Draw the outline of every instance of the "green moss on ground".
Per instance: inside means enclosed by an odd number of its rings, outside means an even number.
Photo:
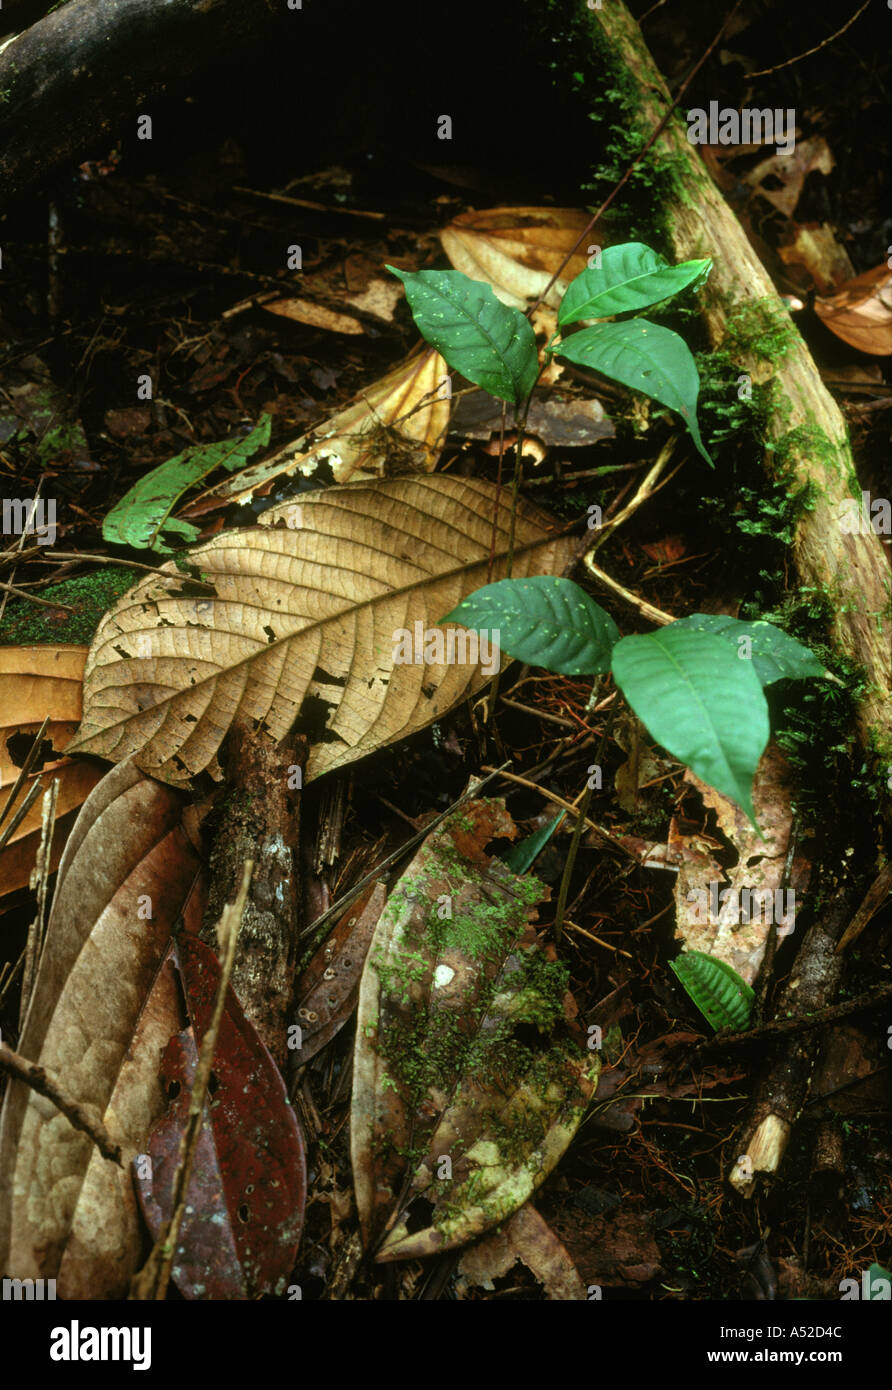
[[[135,582],[134,570],[114,567],[104,567],[97,571],[55,584],[39,591],[40,598],[66,607],[48,607],[21,599],[11,599],[0,623],[0,645],[74,643],[89,644],[103,616]]]

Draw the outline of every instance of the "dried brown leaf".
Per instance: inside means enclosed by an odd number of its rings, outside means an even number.
[[[277,741],[290,730],[306,733],[312,743],[304,781],[349,763],[428,725],[485,684],[488,674],[471,649],[429,653],[445,659],[428,663],[419,649],[415,664],[394,662],[398,634],[443,633],[437,621],[487,580],[496,489],[485,481],[434,475],[347,486],[303,495],[298,529],[273,525],[293,514],[289,503],[266,514],[268,525],[222,534],[191,552],[190,559],[216,588],[216,597],[193,598],[173,561],[137,585],[102,619],[86,662],[84,719],[69,751],[93,752],[117,761],[131,755],[142,770],[174,785],[207,768],[217,777],[216,753],[235,716],[256,721]],[[517,512],[514,576],[560,572],[572,554],[574,538],[549,535],[549,518],[525,504]],[[504,576],[511,494],[501,490],[492,580]]]
[[[129,762],[112,769],[86,800],[63,853],[43,954],[18,1050],[63,1079],[68,1092],[85,1107],[92,1107],[122,1149],[125,1165],[143,1149],[151,1124],[165,1106],[158,1075],[158,1049],[181,1024],[170,991],[148,997],[169,943],[172,924],[181,916],[193,931],[200,925],[202,906],[198,859],[180,825],[182,798],[167,786],[142,777]],[[0,1168],[5,1180],[0,1197],[0,1268],[17,1278],[57,1278],[60,1297],[121,1297],[140,1261],[141,1235],[130,1173],[99,1157],[88,1137],[74,1129],[52,1104],[15,1081],[8,1087],[0,1120]]]
[[[0,807],[4,807],[33,739],[45,718],[50,719],[35,769],[24,782],[7,815],[7,822],[24,800],[34,782],[43,776],[45,787],[53,777],[59,784],[50,871],[56,868],[67,836],[73,825],[80,805],[102,776],[102,769],[88,763],[61,757],[80,720],[82,708],[82,682],[87,647],[71,645],[0,647]],[[41,799],[39,795],[0,853],[0,893],[10,893],[28,884],[41,834]]]
[[[440,232],[443,247],[453,266],[473,279],[488,281],[502,302],[521,309],[540,295],[589,222],[591,215],[580,209],[529,207],[500,207],[463,213]],[[548,294],[545,303],[556,310],[570,281],[587,268],[588,246],[580,246]],[[590,239],[603,246],[607,244],[600,231]]]

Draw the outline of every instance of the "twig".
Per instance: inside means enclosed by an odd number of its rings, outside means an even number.
[[[49,716],[47,716],[34,736],[31,746],[26,756],[15,783],[9,793],[0,814],[0,825],[4,821],[29,773],[38,753],[49,723]]]
[[[583,562],[590,574],[602,585],[635,608],[644,617],[658,625],[665,625],[675,621],[674,617],[657,608],[626,589],[598,566],[590,552],[584,555]]]
[[[121,1148],[115,1144],[102,1122],[91,1117],[80,1103],[71,1098],[58,1081],[41,1066],[28,1060],[4,1044],[0,1042],[0,1067],[33,1090],[50,1100],[75,1128],[87,1134],[94,1142],[104,1158],[122,1167]]]
[[[860,16],[868,8],[869,0],[864,0],[864,2],[854,15],[837,31],[812,48],[771,68],[746,73],[747,80],[752,78],[771,74],[799,62],[803,59],[816,53],[842,35]]]
[[[892,860],[880,872],[868,891],[850,923],[836,947],[836,952],[839,953],[861,934],[892,889]]]
[[[525,777],[508,772],[503,769],[493,769],[484,765],[481,770],[504,778],[526,788],[537,792],[557,806],[562,808],[574,817],[581,818],[586,826],[617,849],[632,859],[636,864],[640,863],[639,855],[627,847],[622,840],[615,837],[585,815],[580,806],[576,806],[558,795]]]
[[[20,1003],[19,1028],[22,1031],[44,945],[45,935],[45,911],[52,856],[52,844],[54,832],[59,779],[54,777],[43,798],[41,836],[29,885],[37,893],[37,913],[30,927],[27,941]]]
[[[0,581],[0,588],[12,596],[27,600],[36,604],[56,608],[67,609],[70,613],[75,611],[74,606],[41,598],[12,584]]]
[[[876,1007],[892,996],[892,982],[886,982],[853,998],[815,1011],[810,1014],[775,1020],[744,1032],[730,1033],[720,1033],[700,1043],[696,1049],[697,1053],[762,1043],[770,1040],[812,1030],[836,1022],[853,1014]]]
[[[507,775],[502,767],[497,769],[483,768],[489,775],[464,793],[450,806],[365,875],[313,922],[301,932],[301,939],[314,935],[332,918],[344,911],[361,891],[417,844],[426,838],[449,816],[461,807],[466,801],[475,797],[498,775]]]
[[[233,191],[256,197],[325,213],[345,215],[377,220],[384,220],[388,214],[379,211],[355,209],[344,206],[332,206],[309,200],[297,198],[287,195],[252,189],[242,186],[234,186]]]

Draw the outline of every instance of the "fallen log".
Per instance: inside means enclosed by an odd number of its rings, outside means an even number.
[[[766,476],[783,483],[792,494],[810,484],[810,505],[798,519],[791,548],[801,588],[826,597],[830,603],[829,636],[838,653],[863,667],[867,678],[855,712],[858,737],[875,776],[887,826],[892,825],[892,574],[879,537],[871,529],[856,535],[842,529],[840,518],[851,515],[852,498],[860,515],[861,491],[842,414],[820,377],[816,364],[738,221],[713,182],[678,113],[673,113],[647,156],[660,158],[671,193],[659,209],[676,259],[711,257],[715,265],[700,297],[706,326],[716,349],[733,342],[735,362],[756,383],[770,381],[763,459]],[[633,82],[643,142],[664,118],[672,99],[635,22],[621,0],[591,10],[585,0],[577,0],[578,21],[586,26],[602,66],[622,74],[623,83]],[[783,346],[770,363],[731,330],[735,322],[767,313]]]
[[[193,76],[201,67],[239,49],[273,21],[289,14],[278,0],[70,0],[9,41],[0,52],[0,183],[4,205],[45,182],[62,166],[97,150],[102,154],[121,137],[123,119],[140,114],[144,103],[176,80]]]

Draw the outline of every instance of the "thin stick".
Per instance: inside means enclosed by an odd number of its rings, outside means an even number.
[[[445,819],[461,807],[466,801],[475,798],[497,775],[507,775],[502,767],[497,769],[482,768],[490,774],[476,785],[465,792],[449,807],[382,861],[301,932],[300,939],[314,934],[333,917],[343,912],[362,890],[417,844],[428,837]]]
[[[0,824],[5,819],[29,773],[40,747],[49,723],[49,715],[44,720],[36,734],[15,782],[0,813]]]
[[[45,934],[45,912],[48,889],[59,784],[59,779],[54,777],[43,798],[41,837],[30,879],[30,887],[37,892],[37,912],[28,933],[20,1004],[19,1027],[21,1034],[44,946]]]
[[[771,68],[747,73],[747,79],[771,74],[799,62],[803,59],[816,53],[841,36],[860,16],[868,8],[869,0],[864,0],[864,2],[854,15],[837,31],[812,48]]]
[[[4,1044],[0,1042],[0,1067],[33,1090],[50,1100],[75,1128],[87,1134],[94,1142],[104,1158],[122,1167],[121,1148],[112,1139],[104,1125],[90,1116],[81,1104],[68,1095],[60,1083],[41,1066],[25,1058]]]
[[[626,589],[597,565],[591,553],[586,553],[582,559],[587,570],[597,581],[635,608],[642,616],[659,625],[666,625],[675,621],[674,617],[655,607]]]
[[[616,838],[582,813],[581,807],[567,801],[558,795],[525,777],[508,772],[503,769],[493,769],[484,765],[480,770],[499,776],[540,794],[575,817],[580,817],[586,826],[633,860],[636,864],[640,863],[639,855],[627,847],[621,839]]]
[[[36,604],[56,608],[66,609],[70,612],[74,612],[75,608],[71,605],[44,599],[37,596],[12,584],[0,581],[0,588],[12,596],[27,600]]]

